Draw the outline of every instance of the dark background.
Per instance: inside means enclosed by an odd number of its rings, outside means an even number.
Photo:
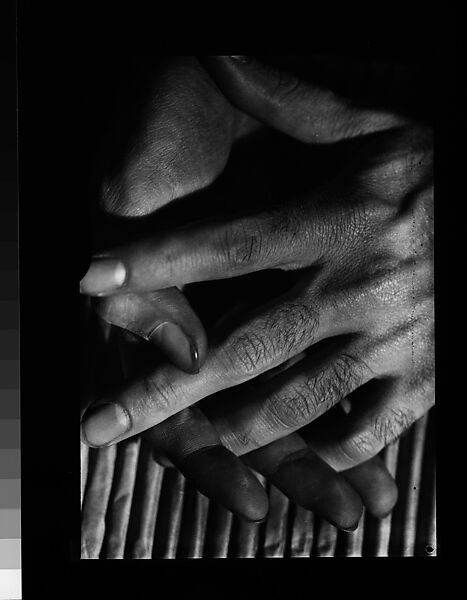
[[[242,598],[254,597],[248,592],[255,581],[263,592],[255,597],[278,598],[280,573],[292,598],[292,583],[300,581],[311,596],[315,589],[317,570],[335,587],[335,570],[345,569],[348,586],[360,588],[368,575],[368,559],[344,564],[340,561],[292,564],[224,560],[214,566],[208,561],[125,562],[116,565],[103,561],[79,561],[79,359],[78,282],[87,267],[91,245],[87,206],[92,200],[90,173],[94,163],[93,144],[107,110],[106,97],[135,50],[129,39],[148,18],[129,5],[118,28],[108,12],[101,18],[94,7],[88,12],[66,5],[46,6],[17,2],[17,35],[14,14],[3,22],[9,29],[3,38],[11,55],[3,66],[9,141],[6,146],[11,173],[15,176],[15,141],[18,145],[19,171],[21,345],[22,493],[23,597],[66,597],[79,590],[82,597],[110,598],[112,586],[131,597],[156,598],[165,584],[173,597],[204,597],[210,588],[220,598],[238,586]],[[456,34],[456,16],[425,7],[423,12],[400,12],[383,5],[370,14],[350,20],[335,7],[333,18],[322,19],[313,11],[305,12],[283,5],[287,19],[279,14],[280,25],[274,29],[263,17],[256,28],[252,26],[251,6],[225,5],[227,17],[216,27],[199,15],[207,33],[181,7],[178,15],[167,18],[159,5],[151,38],[141,34],[153,54],[219,54],[236,53],[262,55],[270,47],[270,36],[280,51],[300,56],[317,51],[422,63],[428,78],[420,82],[426,117],[433,119],[436,129],[436,191],[437,287],[450,287],[449,271],[438,266],[445,245],[441,240],[450,239],[451,224],[458,216],[454,210],[442,216],[443,207],[462,204],[454,191],[451,173],[459,160],[454,139],[466,116],[459,110],[460,78],[456,64],[460,36]],[[425,580],[436,571],[432,563],[390,559],[372,562],[371,571],[395,564],[410,580]],[[227,42],[226,21],[232,23],[234,16],[243,24]],[[16,96],[19,119],[18,136],[14,134]],[[437,359],[438,378],[449,367]],[[212,40],[211,48],[201,48],[200,40]],[[437,294],[437,318],[444,301]],[[15,34],[17,46],[17,83],[15,79]]]

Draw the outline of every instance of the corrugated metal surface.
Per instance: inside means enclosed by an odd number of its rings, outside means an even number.
[[[271,507],[268,519],[260,525],[241,522],[226,510],[210,501],[198,492],[175,469],[166,469],[156,464],[138,439],[129,440],[115,447],[99,450],[82,448],[83,483],[82,538],[82,558],[125,558],[142,559],[159,558],[292,557],[297,558],[347,556],[436,556],[435,433],[435,414],[433,410],[416,424],[402,439],[382,452],[387,465],[395,476],[399,486],[400,496],[392,515],[383,520],[377,520],[366,514],[354,533],[339,532],[331,525],[292,503],[276,488],[268,486]]]

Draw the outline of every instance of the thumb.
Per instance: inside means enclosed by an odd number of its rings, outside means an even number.
[[[139,83],[139,76],[135,76],[135,89],[143,88],[142,92],[125,89],[117,103],[115,123],[108,133],[101,152],[105,157],[100,193],[100,207],[105,215],[126,218],[147,216],[177,199],[206,188],[223,170],[227,162],[233,142],[258,126],[250,118],[241,114],[227,100],[194,56],[170,58],[155,66],[150,64],[145,68],[150,74],[154,70],[155,74],[145,86]],[[132,80],[127,85],[132,88]]]
[[[336,94],[330,89],[316,83],[311,83],[283,69],[264,65],[254,58],[239,56],[220,56],[203,58],[206,68],[223,92],[236,107],[253,117],[301,141],[308,143],[331,143],[405,124],[407,119],[384,109],[362,108],[353,105],[349,99]]]
[[[176,287],[158,291],[140,294],[132,293],[93,299],[94,307],[99,315],[103,320],[145,340],[155,346],[169,361],[182,370],[189,373],[197,373],[206,357],[207,349],[207,339],[204,327],[183,294]]]

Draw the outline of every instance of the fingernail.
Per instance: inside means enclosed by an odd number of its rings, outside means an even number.
[[[344,528],[333,521],[329,519],[327,519],[329,523],[337,529],[344,532],[351,533],[355,531],[358,527],[359,523],[358,521],[354,526],[348,528]]]
[[[129,415],[126,410],[118,404],[106,402],[90,407],[85,414],[81,425],[81,429],[84,440],[91,446],[100,447],[108,444],[125,433],[130,429],[131,423]]]
[[[156,345],[163,354],[177,367],[186,372],[194,374],[199,372],[199,354],[196,346],[192,339],[187,335],[183,331],[179,326],[171,322],[164,322],[157,327],[147,338]]]
[[[268,514],[266,516],[260,519],[248,519],[244,518],[245,521],[254,524],[260,524],[264,523],[267,519]]]
[[[249,63],[251,61],[251,57],[249,56],[229,56],[229,58],[230,58],[237,61],[242,63],[245,64]]]
[[[92,262],[88,271],[80,283],[80,292],[84,294],[93,295],[103,295],[120,288],[124,284],[126,277],[126,270],[124,264],[118,260],[110,258],[96,258]]]
[[[345,532],[350,533],[355,532],[358,527],[359,523],[358,522],[355,526],[348,528],[341,528],[341,530]]]

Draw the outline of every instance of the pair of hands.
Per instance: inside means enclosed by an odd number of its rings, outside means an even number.
[[[308,184],[306,171],[299,187],[291,181],[273,205],[192,223],[98,253],[81,284],[81,292],[95,297],[95,307],[103,319],[130,333],[124,347],[133,380],[125,388],[89,407],[82,420],[82,436],[89,445],[104,446],[143,432],[160,458],[177,466],[203,492],[249,520],[263,520],[267,511],[267,496],[248,466],[262,473],[295,502],[318,513],[345,530],[356,527],[364,504],[374,516],[385,516],[397,498],[396,486],[377,454],[427,411],[434,401],[432,140],[430,129],[391,111],[358,107],[327,89],[244,58],[212,57],[202,61],[180,57],[159,70],[130,143],[117,168],[105,177],[100,198],[106,212],[132,221],[159,214],[163,208],[211,185],[227,165],[232,145],[260,127],[271,127],[300,142],[305,165],[309,149],[343,146],[343,167],[336,176],[318,186]],[[233,278],[271,269],[289,273],[294,284],[262,306],[238,311],[208,335],[179,288],[191,283]],[[154,365],[153,344],[171,361]],[[146,341],[135,344],[133,336]]]

